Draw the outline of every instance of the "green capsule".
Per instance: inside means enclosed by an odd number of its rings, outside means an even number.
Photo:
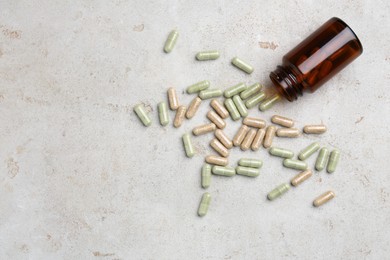
[[[261,168],[263,164],[264,163],[260,160],[256,159],[243,158],[239,160],[238,165],[247,167],[256,168]]]
[[[249,177],[257,177],[259,174],[259,169],[255,168],[241,166],[237,166],[239,167],[236,167],[236,173],[239,175],[241,175]]]
[[[285,167],[298,170],[306,170],[307,168],[308,167],[306,162],[297,160],[289,159],[284,159],[283,164]]]
[[[209,164],[205,163],[202,168],[201,175],[201,183],[202,187],[206,189],[207,188],[210,186],[211,178],[211,172],[212,166]]]
[[[214,60],[218,59],[220,55],[218,51],[214,50],[210,51],[208,51],[198,52],[196,55],[196,59],[200,61]]]
[[[208,208],[210,204],[211,199],[211,195],[207,192],[203,194],[202,197],[198,210],[198,215],[201,217],[205,216],[207,214]]]
[[[241,117],[239,112],[236,107],[232,99],[228,98],[230,99],[226,99],[224,103],[226,108],[228,110],[231,117],[235,122],[237,120]]]
[[[256,83],[250,86],[244,91],[240,93],[241,100],[242,99],[246,99],[258,92],[262,89],[262,85],[260,83]]]
[[[230,167],[217,166],[213,166],[212,169],[212,173],[216,175],[224,176],[229,177],[234,176],[236,173],[234,168]]]
[[[290,188],[290,185],[286,183],[280,185],[270,192],[268,193],[267,198],[271,201],[279,197],[283,194],[287,192]]]
[[[252,66],[242,60],[237,57],[234,57],[231,62],[235,66],[248,74],[251,74],[254,70]]]
[[[294,152],[290,150],[281,148],[273,147],[271,149],[270,147],[269,153],[272,155],[284,158],[290,159],[294,156]]]
[[[329,162],[328,160],[327,171],[329,173],[333,173],[335,171],[340,158],[340,152],[337,148],[330,153]]]
[[[243,83],[240,83],[236,85],[229,88],[224,91],[224,96],[227,98],[229,98],[242,92],[246,90],[247,86]]]
[[[183,143],[185,150],[186,156],[190,158],[194,156],[195,154],[194,147],[193,147],[190,134],[187,133],[182,136]]]
[[[141,121],[144,125],[144,126],[148,126],[147,127],[151,125],[151,120],[148,114],[142,104],[139,104],[134,107],[134,111],[137,115]]]
[[[266,95],[264,92],[261,92],[252,97],[247,100],[245,104],[248,109],[255,107],[255,106],[263,100],[265,99]]]
[[[204,80],[196,83],[188,87],[187,86],[186,92],[189,94],[197,93],[210,87],[210,82],[208,80]]]
[[[259,105],[259,109],[262,111],[265,111],[272,107],[274,104],[278,102],[281,98],[279,95],[276,94],[271,97],[267,99]]]
[[[171,31],[166,41],[164,46],[164,50],[166,53],[170,53],[173,49],[176,43],[177,39],[179,35],[179,34],[176,30],[172,30],[174,31]]]
[[[317,151],[320,147],[319,143],[315,142],[305,148],[299,153],[298,158],[301,160],[306,160],[308,158]]]
[[[222,96],[223,92],[221,89],[208,89],[200,91],[199,95],[198,95],[202,100],[207,99],[218,97]]]
[[[163,126],[165,126],[169,123],[169,119],[168,108],[166,102],[163,101],[158,104],[158,108],[160,124]]]
[[[234,97],[233,95],[233,101],[237,109],[242,117],[244,117],[248,116],[248,112],[247,109],[239,95],[235,95]]]
[[[315,169],[318,171],[322,171],[325,167],[329,157],[329,151],[326,147],[322,148],[321,149],[318,156],[316,160]]]

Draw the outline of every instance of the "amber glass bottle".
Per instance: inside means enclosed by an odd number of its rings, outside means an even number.
[[[280,94],[290,101],[296,100],[298,96],[308,91],[313,92],[317,89],[333,76],[345,67],[360,55],[363,51],[362,45],[356,35],[347,24],[338,18],[332,18],[324,24],[302,42],[283,57],[282,65],[277,67],[275,71],[271,72],[270,77],[275,86]]]

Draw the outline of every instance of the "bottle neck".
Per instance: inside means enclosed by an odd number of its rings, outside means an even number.
[[[299,94],[301,97],[304,87],[301,83],[297,78],[297,76],[293,73],[292,69],[287,66],[277,66],[277,69],[270,73],[270,77],[275,86],[280,94],[284,96],[287,100],[291,102],[297,99]]]

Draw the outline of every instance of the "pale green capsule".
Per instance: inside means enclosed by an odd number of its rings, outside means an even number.
[[[270,192],[268,193],[267,198],[271,201],[279,197],[283,194],[287,192],[290,188],[290,185],[286,183],[280,185]]]
[[[194,156],[195,154],[194,147],[193,147],[190,134],[187,133],[182,136],[183,143],[185,150],[186,156],[190,158]]]
[[[208,51],[198,52],[196,55],[196,59],[200,61],[213,60],[214,60],[218,59],[220,55],[218,51],[214,50],[210,51]]]
[[[271,149],[270,147],[269,153],[272,155],[284,158],[290,159],[294,156],[294,152],[290,150],[281,148],[273,147]]]
[[[246,99],[258,92],[262,89],[262,85],[259,84],[261,83],[256,83],[250,86],[244,91],[240,93],[241,100],[242,99]]]
[[[251,74],[254,70],[252,66],[242,60],[237,57],[234,57],[231,62],[235,66],[248,74]]]
[[[257,177],[259,174],[259,169],[255,168],[241,166],[237,166],[239,167],[236,167],[236,173],[239,175],[241,175],[249,177]]]
[[[169,123],[169,119],[168,108],[166,102],[163,101],[158,104],[158,108],[160,124],[163,126],[165,126]]]
[[[164,50],[166,53],[170,53],[173,49],[176,43],[177,39],[179,35],[179,33],[175,30],[174,30],[170,32],[164,46]]]
[[[252,108],[256,106],[258,104],[263,100],[265,99],[266,95],[264,92],[261,92],[252,97],[247,100],[245,104],[248,109]]]
[[[237,109],[242,117],[244,117],[248,116],[248,112],[246,107],[244,103],[240,97],[239,95],[235,95],[234,97],[233,95],[233,101]]]
[[[327,167],[327,172],[329,173],[333,173],[335,171],[340,158],[340,151],[337,149],[336,149],[332,151],[330,155],[329,160]]]
[[[272,107],[272,106],[278,102],[281,98],[279,95],[276,94],[271,97],[267,99],[259,105],[259,109],[262,111],[265,111]]]
[[[134,106],[134,111],[144,125],[145,126],[150,126],[151,124],[151,120],[148,114],[142,104],[141,104]]]
[[[188,87],[187,86],[186,92],[189,94],[197,93],[210,87],[210,82],[208,80],[204,80],[196,83]]]
[[[306,170],[307,168],[308,167],[306,162],[297,160],[289,159],[284,159],[283,164],[285,167],[298,170]]]
[[[207,192],[203,194],[202,197],[198,210],[198,215],[201,217],[205,216],[207,213],[211,200],[211,195]]]
[[[216,175],[224,176],[229,177],[234,176],[236,173],[234,168],[230,167],[217,166],[213,166],[212,169],[212,173]]]
[[[320,148],[320,147],[319,143],[315,142],[305,148],[299,153],[298,158],[301,160],[306,160],[308,158]]]
[[[228,110],[231,117],[235,122],[237,120],[241,117],[239,112],[236,107],[232,99],[228,98],[230,99],[226,99],[224,103],[226,108]]]
[[[202,187],[206,189],[207,188],[210,186],[211,178],[211,172],[212,166],[209,164],[205,163],[202,168],[201,175],[201,183]]]
[[[329,151],[326,147],[322,148],[321,149],[318,156],[316,160],[315,169],[318,171],[322,171],[325,167],[329,157]]]
[[[247,86],[243,83],[240,83],[236,85],[229,88],[224,91],[224,96],[227,98],[229,98],[242,92],[246,90]]]
[[[247,167],[256,168],[261,168],[263,164],[264,163],[260,160],[256,159],[243,158],[239,160],[238,165]]]
[[[203,100],[222,96],[223,92],[221,89],[208,89],[200,91],[198,96]]]

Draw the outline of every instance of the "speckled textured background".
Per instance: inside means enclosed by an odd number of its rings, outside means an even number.
[[[388,1],[136,1],[43,1],[23,1],[1,0],[0,9],[0,259],[388,259],[390,255],[390,148],[389,119],[390,105],[390,5]],[[266,113],[253,109],[249,114],[267,119],[276,113],[295,118],[299,128],[308,123],[326,123],[330,130],[321,137],[305,136],[294,140],[276,139],[274,144],[298,151],[314,140],[329,148],[340,147],[343,159],[334,175],[318,172],[303,185],[290,191],[281,199],[269,203],[265,196],[273,187],[294,177],[296,171],[283,168],[279,159],[270,157],[264,149],[256,153],[234,150],[230,158],[231,166],[242,156],[260,158],[265,162],[260,176],[255,179],[238,176],[227,178],[213,176],[211,188],[212,202],[207,216],[201,219],[195,214],[203,191],[200,186],[200,169],[205,155],[211,153],[208,143],[212,135],[193,138],[198,155],[192,159],[185,158],[180,138],[181,134],[206,121],[207,103],[202,104],[197,116],[178,129],[159,127],[155,105],[166,98],[166,88],[176,86],[181,103],[188,104],[192,97],[181,92],[190,84],[205,79],[209,79],[214,87],[226,88],[239,82],[269,84],[268,75],[281,60],[282,56],[324,22],[334,16],[342,18],[354,29],[365,47],[364,54],[317,92],[303,97],[294,103],[282,102]],[[132,106],[143,101],[152,111],[153,125],[147,129],[142,126],[132,111]],[[311,207],[312,199],[328,189],[334,190],[337,196],[332,202],[319,209]],[[214,62],[198,62],[194,60],[195,52],[207,49],[219,49],[222,57]],[[168,33],[175,27],[180,33],[176,48],[169,56],[161,51]],[[237,55],[255,67],[254,73],[249,76],[231,66],[229,60]],[[226,131],[232,137],[240,124],[229,119]],[[308,159],[310,166],[314,164],[315,157]]]

